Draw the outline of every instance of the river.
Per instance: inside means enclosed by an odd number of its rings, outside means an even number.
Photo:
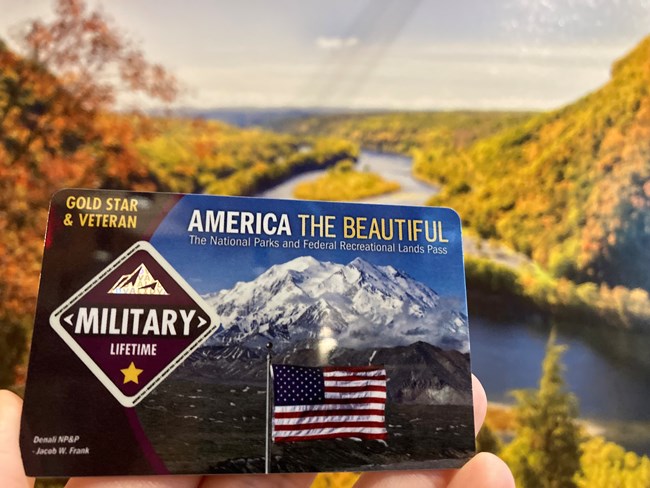
[[[569,347],[563,357],[566,368],[566,379],[570,389],[578,398],[581,416],[594,424],[595,429],[610,439],[641,454],[650,454],[650,353],[650,335],[575,323],[559,325],[557,341]],[[513,403],[510,390],[536,387],[541,371],[541,365],[550,324],[541,324],[535,321],[514,323],[497,323],[478,317],[470,317],[471,350],[473,370],[483,383],[492,402]],[[365,200],[374,203],[420,205],[439,190],[414,178],[411,173],[411,159],[404,156],[363,151],[360,156],[358,166],[400,183],[401,190],[393,194]],[[293,189],[297,183],[312,180],[325,171],[319,170],[298,175],[259,196],[277,198],[293,198]],[[465,252],[471,252],[476,246],[471,241]]]

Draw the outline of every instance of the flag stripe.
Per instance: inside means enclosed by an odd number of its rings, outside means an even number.
[[[352,374],[347,375],[342,375],[324,376],[325,382],[338,381],[353,381],[357,380],[362,381],[386,381],[386,374],[378,375],[368,376]]]
[[[331,398],[325,397],[323,404],[339,404],[344,405],[344,404],[367,403],[385,403],[385,394],[383,397],[377,396],[371,396],[366,398],[362,397],[358,397],[348,398],[341,397],[341,394],[332,394],[336,395]],[[375,395],[380,395],[379,393],[375,393]]]
[[[329,386],[325,383],[325,393],[345,393],[368,392],[386,392],[386,387],[384,382],[384,386],[373,385],[357,386]]]
[[[354,433],[338,433],[334,434],[325,434],[310,436],[291,436],[274,438],[274,442],[296,442],[327,439],[344,438],[360,438],[360,436]],[[387,433],[377,434],[371,434],[365,433],[362,437],[368,440],[387,440]]]
[[[380,379],[386,377],[386,371],[378,371],[365,373],[361,372],[334,372],[322,374],[325,380],[329,380],[349,378],[362,379]]]
[[[277,412],[274,414],[274,418],[279,419],[302,418],[323,416],[324,415],[334,416],[347,415],[369,415],[384,416],[384,409],[347,409],[327,410],[322,407],[324,406],[318,406],[318,410],[306,411],[308,410],[289,412]]]
[[[363,415],[341,416],[312,416],[304,417],[282,418],[278,418],[273,421],[274,425],[302,425],[310,423],[332,423],[361,422],[379,422],[383,424],[384,418],[383,411],[381,415]]]
[[[353,376],[368,377],[385,376],[387,372],[383,369],[379,370],[367,371],[357,371],[353,369],[347,370],[333,370],[328,372],[324,372],[323,375],[326,378],[338,377]]]
[[[303,405],[287,406],[278,406],[274,407],[274,414],[283,415],[286,413],[309,412],[326,411],[336,411],[332,414],[338,414],[338,411],[354,409],[354,411],[361,411],[365,412],[371,410],[379,410],[383,411],[385,408],[385,403],[375,403],[371,402],[367,403],[349,403],[341,404],[337,403],[331,404]],[[383,401],[384,400],[379,400],[376,402]]]
[[[371,379],[367,378],[363,380],[348,380],[342,381],[338,377],[336,381],[326,379],[324,383],[326,389],[330,389],[330,387],[352,387],[369,385],[370,386],[386,386],[386,380],[377,380],[375,376]]]
[[[377,426],[369,427],[359,427],[353,426],[351,427],[321,427],[310,429],[304,429],[277,431],[274,434],[275,437],[294,436],[325,435],[330,434],[345,433],[368,434],[382,434],[387,432],[384,426],[376,427]]]
[[[339,431],[346,428],[352,428],[361,431],[365,428],[377,428],[385,430],[384,421],[377,421],[375,422],[323,422],[299,424],[299,429],[302,430],[313,429],[334,428]],[[277,432],[288,431],[295,432],[298,427],[295,425],[275,425],[273,429]]]
[[[333,392],[325,391],[325,399],[358,399],[367,398],[380,399],[385,399],[386,395],[385,391],[381,392],[377,391],[346,392]]]

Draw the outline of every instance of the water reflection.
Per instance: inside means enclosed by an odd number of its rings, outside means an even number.
[[[565,376],[569,387],[579,398],[581,416],[595,419],[610,427],[606,432],[608,436],[639,452],[650,452],[650,438],[646,436],[624,436],[622,431],[625,424],[632,423],[640,428],[650,427],[650,390],[647,385],[650,374],[650,359],[647,352],[650,345],[650,334],[646,334],[584,324],[558,324],[558,341],[569,346],[562,359],[566,367]],[[492,401],[512,403],[513,398],[507,393],[514,389],[536,387],[539,379],[546,341],[550,328],[550,324],[499,323],[472,316],[470,324],[473,370],[481,379]],[[611,428],[622,432],[612,432]]]

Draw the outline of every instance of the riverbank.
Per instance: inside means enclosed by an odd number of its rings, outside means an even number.
[[[647,379],[650,367],[646,352],[650,344],[650,335],[615,328],[583,323],[551,323],[534,319],[515,321],[492,320],[470,313],[470,326],[472,370],[480,379],[493,405],[511,407],[514,401],[511,391],[538,387],[549,331],[555,325],[559,343],[567,347],[562,358],[567,389],[577,396],[581,419],[587,421],[592,433],[602,433],[606,438],[640,454],[650,454],[650,415],[647,408]],[[501,425],[507,425],[508,416]]]
[[[624,306],[620,291],[608,290],[610,307],[607,312],[618,322],[617,326],[605,325],[600,316],[585,312],[583,296],[598,302],[601,288],[588,284],[577,290],[578,285],[553,280],[528,258],[497,242],[483,241],[464,231],[463,239],[465,252],[473,370],[481,378],[490,399],[506,403],[511,400],[508,393],[515,389],[536,387],[549,330],[557,325],[559,342],[570,346],[564,356],[568,386],[579,398],[583,415],[601,425],[607,425],[606,437],[640,454],[650,453],[650,435],[645,439],[628,435],[636,427],[650,422],[647,406],[647,378],[650,373],[650,357],[646,354],[650,345],[650,334],[632,330],[619,320]],[[440,189],[412,177],[410,157],[362,151],[357,167],[381,174],[385,178],[399,182],[401,190],[393,194],[364,200],[369,203],[386,204],[421,205]],[[321,176],[325,171],[312,171],[292,178],[260,195],[275,198],[292,198],[294,185]],[[582,300],[583,307],[578,307],[570,300]]]
[[[578,284],[566,279],[553,277],[537,266],[531,263],[516,267],[510,266],[487,258],[467,255],[465,261],[468,296],[471,311],[494,318],[504,320],[513,320],[532,316],[544,321],[551,320],[582,322],[632,330],[643,332],[650,332],[650,295],[644,290],[638,289],[630,290],[623,287],[610,287],[589,282]]]
[[[485,421],[493,431],[498,434],[504,440],[509,441],[514,435],[516,424],[516,419],[515,404],[496,402],[488,402],[488,409]],[[587,434],[591,436],[600,435],[605,435],[607,430],[605,426],[597,421],[589,419],[579,418],[578,422]]]

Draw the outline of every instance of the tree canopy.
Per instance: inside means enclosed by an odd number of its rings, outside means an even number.
[[[511,468],[518,485],[527,488],[570,488],[576,486],[573,479],[580,466],[580,430],[576,420],[578,412],[576,398],[566,390],[562,371],[561,356],[565,348],[557,344],[555,333],[551,332],[547,346],[545,358],[542,365],[542,373],[538,390],[530,391],[516,391],[515,395],[517,400],[515,438],[501,453]]]

